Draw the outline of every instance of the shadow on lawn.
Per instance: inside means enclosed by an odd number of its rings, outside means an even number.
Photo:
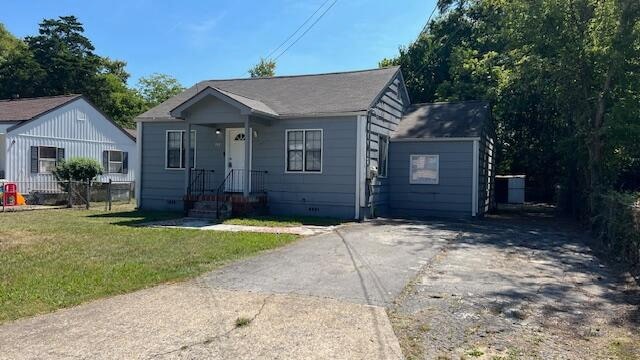
[[[110,224],[122,226],[131,226],[138,227],[144,224],[152,222],[182,218],[184,215],[180,212],[163,212],[145,211],[131,210],[133,211],[116,212],[96,214],[87,216],[90,218],[94,218],[111,219]]]

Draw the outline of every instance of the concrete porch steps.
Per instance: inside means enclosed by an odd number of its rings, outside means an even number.
[[[198,201],[194,203],[194,207],[188,212],[188,216],[194,218],[213,219],[217,219],[217,211],[218,201]],[[220,219],[230,218],[231,214],[231,203],[225,202],[220,204]]]

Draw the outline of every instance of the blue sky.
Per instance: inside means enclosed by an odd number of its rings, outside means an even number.
[[[58,0],[54,1],[23,0],[4,2],[0,20],[15,35],[21,37],[37,33],[38,24],[42,19],[73,14],[84,24],[86,34],[93,42],[99,55],[126,61],[132,77],[130,83],[135,84],[138,78],[156,72],[171,74],[176,77],[186,86],[203,79],[231,78],[247,76],[246,70],[280,44],[310,15],[326,0],[295,1],[291,0],[233,0],[155,1],[150,0],[102,1]],[[339,0],[310,31],[278,60],[276,73],[282,75],[354,70],[376,67],[379,59],[396,55],[399,46],[406,44],[416,37],[432,10],[435,0]]]

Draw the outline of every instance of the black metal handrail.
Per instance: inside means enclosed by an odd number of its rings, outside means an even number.
[[[230,193],[239,193],[244,191],[244,175],[247,170],[243,169],[231,169],[216,190],[216,217],[220,219],[220,208],[222,201],[226,202]],[[265,183],[265,179],[268,172],[259,170],[248,170],[250,173],[250,193],[262,193],[266,192]]]
[[[189,195],[203,195],[208,192],[212,193],[215,189],[215,185],[214,170],[200,169],[191,169],[191,182],[188,191]]]

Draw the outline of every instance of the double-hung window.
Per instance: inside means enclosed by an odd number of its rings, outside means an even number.
[[[58,156],[58,149],[55,147],[46,147],[42,146],[38,148],[38,173],[48,174],[53,172],[56,168]]]
[[[186,147],[185,130],[171,130],[167,131],[166,144],[166,168],[171,169],[184,169],[186,161]],[[191,167],[195,169],[195,163],[196,157],[195,153],[196,143],[196,134],[195,130],[191,130],[191,144],[189,153],[190,159]]]
[[[286,130],[286,172],[299,172],[320,173],[322,169],[323,133],[321,129],[302,129],[298,130]]]
[[[115,174],[128,174],[128,153],[126,152],[115,150],[104,150],[103,153],[103,168],[106,173]]]

